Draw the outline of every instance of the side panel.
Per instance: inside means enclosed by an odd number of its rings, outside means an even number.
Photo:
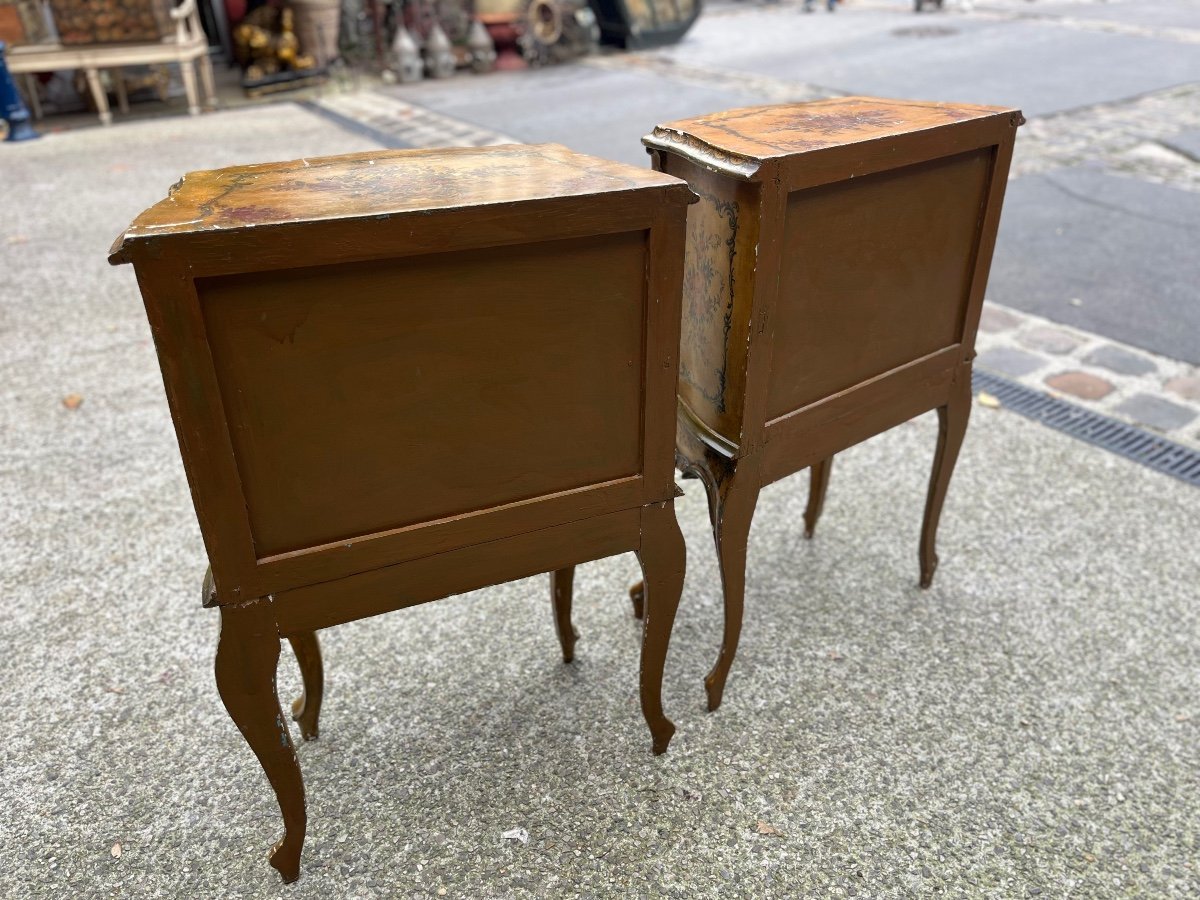
[[[669,153],[662,153],[667,173],[685,179],[700,199],[688,209],[683,286],[683,303],[680,360],[679,396],[702,423],[735,444],[741,435],[744,400],[747,338],[756,273],[756,254],[759,230],[759,187],[712,172]]]
[[[792,193],[788,200],[767,416],[773,420],[960,342],[966,317],[994,151],[986,148]]]
[[[197,288],[248,511],[257,558],[270,557],[639,474],[647,233],[641,230],[595,237],[400,259],[198,279]]]

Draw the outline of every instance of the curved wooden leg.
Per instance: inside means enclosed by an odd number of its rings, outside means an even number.
[[[953,394],[948,405],[938,408],[939,434],[932,469],[921,533],[919,551],[921,588],[927,588],[931,585],[938,562],[935,543],[939,520],[949,484],[965,434],[971,409],[971,368],[967,366],[957,374]]]
[[[663,713],[661,698],[662,680],[670,637],[682,589],[685,569],[685,545],[676,520],[672,501],[644,507],[642,513],[642,540],[637,554],[642,568],[645,588],[645,611],[640,672],[640,697],[643,714],[652,734],[653,752],[657,755],[665,753],[676,727]]]
[[[276,667],[280,652],[280,642],[270,600],[261,600],[244,606],[221,608],[221,634],[216,656],[215,671],[218,689],[227,711],[256,755],[277,797],[285,825],[284,837],[272,848],[269,861],[287,883],[297,879],[306,826],[306,811],[303,782],[291,737],[276,694]]]
[[[711,508],[714,535],[724,595],[724,630],[722,644],[717,660],[705,680],[709,711],[714,711],[720,706],[727,677],[738,646],[743,614],[747,541],[759,490],[756,470],[731,462],[727,469],[715,474]]]
[[[299,726],[304,740],[315,740],[318,736],[318,721],[323,698],[324,679],[322,658],[319,643],[315,632],[305,632],[288,637],[301,671],[303,682],[303,693],[292,703],[292,716]]]
[[[810,488],[804,516],[805,526],[805,537],[809,539],[813,537],[816,525],[822,512],[833,460],[832,456],[815,464],[810,467]]]
[[[573,662],[574,648],[578,634],[571,621],[571,614],[573,595],[573,585],[575,566],[550,572],[550,584],[555,624],[565,663]]]
[[[632,605],[634,618],[640,620],[644,619],[645,581],[639,581],[630,587],[629,591],[629,595]]]

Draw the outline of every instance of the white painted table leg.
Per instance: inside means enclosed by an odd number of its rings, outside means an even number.
[[[101,82],[98,69],[93,68],[85,69],[85,74],[93,100],[97,108],[101,124],[106,126],[112,124],[112,116],[105,91]]]
[[[197,116],[200,112],[195,67],[192,61],[188,60],[179,62],[183,82],[188,104],[188,113]]]

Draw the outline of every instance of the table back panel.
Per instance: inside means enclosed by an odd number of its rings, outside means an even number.
[[[768,419],[777,418],[961,341],[993,156],[991,147],[792,193],[788,199],[783,238],[782,269],[775,316],[775,343],[767,402]]]
[[[262,558],[637,474],[640,467],[643,308],[646,289],[646,231],[629,232],[520,246],[200,279],[197,286],[258,557]]]

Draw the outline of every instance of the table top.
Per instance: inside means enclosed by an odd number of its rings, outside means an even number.
[[[115,264],[128,260],[124,253],[128,242],[164,236],[227,231],[301,222],[379,218],[564,197],[584,197],[648,189],[670,188],[680,203],[693,199],[684,182],[652,170],[586,156],[554,144],[368,152],[188,173],[172,187],[168,197],[141,213],[113,245],[109,260]]]
[[[902,135],[1000,115],[1020,115],[1018,110],[1005,107],[885,99],[858,96],[840,97],[804,103],[740,108],[661,124],[642,140],[647,146],[679,152],[707,163],[712,158],[748,175],[766,160]]]

